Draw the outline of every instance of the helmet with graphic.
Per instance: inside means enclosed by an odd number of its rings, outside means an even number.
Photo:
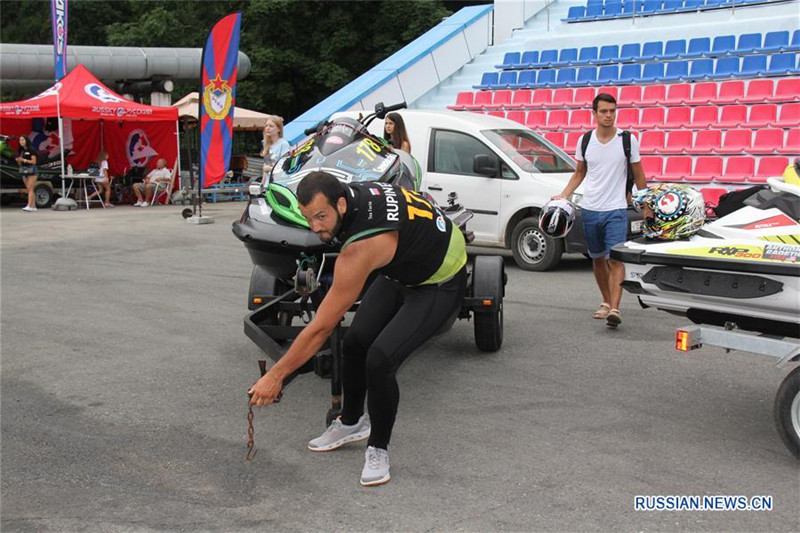
[[[575,209],[571,203],[563,198],[550,201],[543,206],[539,218],[539,227],[542,232],[551,237],[556,238],[561,238],[568,234],[572,227],[575,219]]]
[[[633,202],[635,208],[640,211],[646,206],[652,211],[652,216],[647,216],[643,222],[643,233],[645,237],[663,240],[674,240],[685,239],[698,232],[704,223],[705,219],[705,202],[701,193],[689,186],[677,184],[660,184],[637,192]]]

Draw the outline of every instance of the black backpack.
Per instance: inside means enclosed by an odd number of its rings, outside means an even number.
[[[626,193],[632,193],[634,182],[634,178],[630,160],[631,156],[631,132],[627,130],[622,130],[621,134],[624,153],[627,160],[627,168]],[[586,163],[586,150],[590,141],[593,130],[591,130],[583,135],[581,139],[581,155]]]

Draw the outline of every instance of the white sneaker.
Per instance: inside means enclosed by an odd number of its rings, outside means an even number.
[[[390,468],[388,451],[384,449],[368,446],[365,453],[365,464],[363,468],[360,481],[362,486],[373,486],[383,484],[390,480]]]
[[[134,204],[132,205],[135,207],[141,207],[143,205],[141,201],[138,201]]]
[[[26,206],[22,208],[22,210],[28,212],[32,212],[33,210],[33,209],[26,205]]]
[[[367,414],[363,414],[355,425],[349,426],[342,424],[340,417],[335,419],[320,437],[311,440],[308,444],[308,449],[312,451],[319,452],[332,451],[348,443],[362,441],[368,438],[370,434],[370,426]]]
[[[146,202],[142,202],[140,205],[140,207],[144,208],[149,207],[149,203]]]

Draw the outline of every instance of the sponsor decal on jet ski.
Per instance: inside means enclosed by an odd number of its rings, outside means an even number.
[[[796,221],[784,214],[779,215],[743,224],[731,225],[727,227],[749,230],[765,229],[777,227],[800,226]]]
[[[671,255],[680,255],[692,257],[716,257],[730,259],[752,261],[785,262],[800,262],[800,246],[792,245],[769,244],[762,247],[744,243],[728,243],[721,245],[664,250],[664,253]]]
[[[800,246],[788,245],[772,245],[766,245],[764,249],[764,259],[772,261],[776,261],[796,263],[800,261]]]
[[[784,244],[796,245],[794,244],[800,245],[800,233],[798,234],[786,234],[760,237],[760,240],[762,240]]]

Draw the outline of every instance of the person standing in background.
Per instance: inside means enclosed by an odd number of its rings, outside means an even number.
[[[398,113],[392,112],[386,115],[384,126],[384,139],[395,148],[410,153],[411,147],[409,138],[402,118]]]
[[[270,173],[277,160],[291,150],[291,146],[284,138],[284,123],[282,117],[271,115],[266,120],[263,131],[262,150],[260,155],[264,158],[264,162],[262,174],[262,181]]]
[[[19,141],[18,156],[16,160],[20,167],[20,174],[27,191],[27,204],[22,210],[28,212],[34,212],[38,210],[35,201],[35,188],[37,181],[37,173],[38,175],[36,150],[32,146],[30,140],[25,136],[20,136]]]

